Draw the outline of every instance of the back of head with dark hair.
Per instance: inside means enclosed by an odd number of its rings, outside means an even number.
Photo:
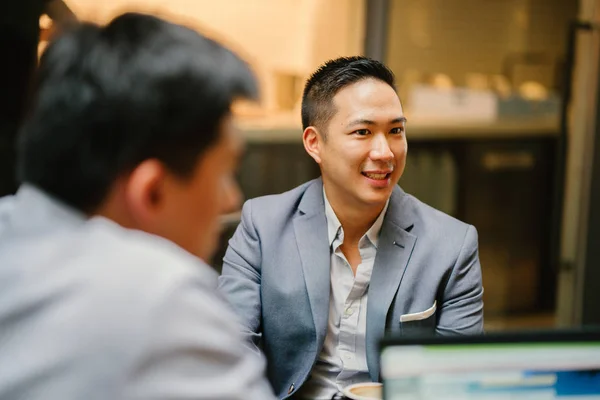
[[[332,98],[343,88],[364,79],[371,78],[382,81],[395,89],[395,80],[393,72],[381,62],[362,56],[343,57],[327,61],[314,72],[308,80],[304,89],[302,101],[302,124],[304,129],[310,126],[320,127],[325,135],[325,127],[330,118],[334,115],[335,111]]]
[[[171,171],[183,177],[189,177],[202,153],[218,140],[220,122],[229,113],[232,102],[237,98],[254,98],[257,94],[256,81],[248,66],[231,51],[190,29],[147,15],[128,13],[118,17],[104,27],[85,23],[65,34],[49,46],[42,58],[38,74],[37,91],[30,115],[22,130],[19,142],[19,178],[38,187],[78,209],[89,212],[100,206],[108,194],[115,180],[147,159],[158,159]]]

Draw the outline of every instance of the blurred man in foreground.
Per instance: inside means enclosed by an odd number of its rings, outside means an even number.
[[[34,101],[20,138],[18,168],[22,185],[15,196],[0,200],[0,399],[51,399],[269,399],[273,395],[263,375],[264,361],[243,347],[234,316],[215,291],[216,275],[202,260],[208,260],[217,245],[220,214],[237,208],[240,198],[234,175],[243,144],[231,121],[230,106],[236,98],[254,98],[257,84],[247,65],[227,49],[189,29],[149,16],[125,13],[103,28],[85,23],[52,43],[42,57]]]

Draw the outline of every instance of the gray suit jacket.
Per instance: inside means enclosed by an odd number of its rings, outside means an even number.
[[[264,376],[264,361],[256,357],[243,345],[235,315],[216,291],[216,272],[169,241],[138,231],[127,230],[104,218],[87,218],[34,188],[25,186],[15,197],[0,198],[0,399],[87,399],[270,399],[274,396]]]
[[[283,194],[254,199],[245,203],[240,224],[227,250],[219,286],[243,321],[243,330],[249,344],[256,349],[259,343],[267,357],[267,374],[278,398],[292,396],[306,380],[322,348],[327,330],[330,288],[330,255],[321,179],[316,179]],[[474,228],[426,205],[395,187],[381,230],[377,253],[368,293],[366,345],[369,372],[373,380],[379,380],[378,342],[386,331],[405,334],[427,332],[445,335],[481,333],[483,328],[483,312],[481,271],[478,256],[477,232]]]

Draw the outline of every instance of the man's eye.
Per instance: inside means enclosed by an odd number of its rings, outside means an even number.
[[[365,136],[369,134],[370,133],[369,130],[365,129],[360,129],[355,131],[354,132],[354,133],[360,136]]]
[[[395,134],[402,134],[404,131],[404,127],[395,127],[397,128],[393,128],[390,132],[390,133]]]

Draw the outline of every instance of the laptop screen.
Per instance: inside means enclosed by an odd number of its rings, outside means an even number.
[[[467,339],[436,339],[421,344],[416,341],[384,343],[381,354],[381,371],[384,389],[384,400],[473,399],[579,399],[600,399],[600,340],[597,335],[578,335],[563,337],[552,335],[548,337],[531,335],[526,337],[490,337],[469,343]]]

